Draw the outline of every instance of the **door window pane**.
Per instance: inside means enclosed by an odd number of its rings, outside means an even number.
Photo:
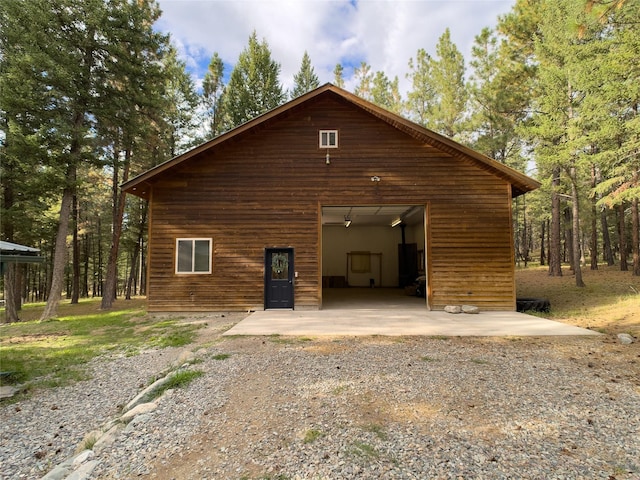
[[[275,280],[288,279],[289,273],[289,254],[284,252],[276,252],[272,254],[271,263],[271,278]]]

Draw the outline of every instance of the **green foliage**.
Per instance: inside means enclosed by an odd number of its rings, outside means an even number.
[[[221,354],[217,354],[212,356],[212,359],[217,360],[223,360],[227,359],[231,357],[231,354],[225,353]]]
[[[185,388],[194,380],[204,375],[204,372],[199,370],[186,370],[182,369],[170,374],[168,380],[157,388],[155,388],[145,397],[144,401],[149,402],[163,395],[167,390],[181,388]]]
[[[300,69],[298,73],[294,75],[294,87],[290,95],[291,99],[296,98],[320,86],[319,80],[311,64],[311,60],[306,50],[303,57]]]
[[[399,89],[399,82],[397,76],[391,82],[383,72],[377,71],[373,79],[372,90],[372,102],[384,108],[397,114],[401,114],[403,106]]]
[[[335,67],[333,72],[334,74],[334,82],[333,80],[334,85],[340,88],[344,88],[345,87],[343,75],[344,70],[341,64],[337,63]]]
[[[464,79],[465,69],[463,56],[451,40],[449,28],[447,28],[436,45],[436,52],[437,58],[432,61],[432,79],[436,93],[436,101],[428,122],[429,127],[451,138],[457,138],[463,131],[463,123],[466,112],[466,105],[468,96]]]
[[[357,83],[354,92],[356,95],[366,100],[373,101],[373,94],[372,89],[373,75],[370,65],[363,61],[354,71],[354,79]]]
[[[488,156],[517,169],[523,170],[523,157],[521,153],[521,140],[516,131],[516,126],[525,119],[528,99],[522,90],[527,87],[514,79],[506,51],[506,43],[500,43],[496,34],[486,27],[475,39],[475,43],[472,49],[472,60],[473,74],[469,84],[469,89],[472,112],[469,127],[473,133],[474,139],[472,143],[473,148]]]
[[[323,434],[320,430],[314,429],[310,429],[306,431],[304,436],[303,443],[308,444],[315,442],[316,440],[320,438]]]
[[[419,49],[416,55],[416,59],[411,58],[409,61],[409,67],[410,71],[407,75],[407,79],[411,79],[411,89],[407,95],[407,104],[406,109],[410,119],[419,124],[426,127],[435,105],[437,92],[435,87],[431,80],[432,74],[432,60],[429,54],[423,49]]]
[[[366,459],[372,459],[379,458],[380,454],[372,445],[362,442],[354,442],[350,448],[349,453],[354,456]]]
[[[286,98],[279,80],[280,70],[280,65],[271,58],[271,53],[266,40],[259,42],[255,30],[250,37],[248,45],[240,54],[225,91],[224,98],[224,111],[225,115],[224,124],[226,129],[230,129],[250,120],[282,104]]]
[[[365,430],[374,434],[380,439],[385,441],[388,437],[388,436],[383,426],[378,424],[368,424],[364,426]]]
[[[139,309],[118,311],[63,317],[57,320],[45,322],[32,321],[4,325],[0,326],[0,344],[3,352],[0,361],[0,368],[4,371],[15,372],[12,381],[23,382],[48,382],[48,386],[65,384],[85,378],[83,366],[95,357],[108,353],[137,353],[140,349],[153,347],[160,348],[184,345],[193,341],[198,326],[184,324],[174,321],[156,325],[153,317],[142,317]]]
[[[202,102],[205,109],[205,118],[208,124],[208,138],[212,138],[221,133],[221,124],[223,116],[222,107],[222,100],[225,89],[223,76],[224,68],[224,64],[217,52],[214,52],[209,65],[208,70],[204,77],[203,82]]]

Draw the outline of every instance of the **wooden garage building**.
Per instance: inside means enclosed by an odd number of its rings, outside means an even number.
[[[515,310],[514,257],[511,208],[513,198],[539,187],[538,182],[472,150],[357,97],[329,83],[154,168],[123,184],[124,191],[150,201],[148,276],[148,307],[150,311],[215,311],[271,308],[322,309],[323,289],[357,287],[403,288],[423,275],[426,291],[425,308],[440,309],[447,305],[474,304],[485,310]]]

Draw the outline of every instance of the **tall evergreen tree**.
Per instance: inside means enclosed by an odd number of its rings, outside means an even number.
[[[398,77],[394,77],[394,81],[390,81],[386,75],[383,72],[379,71],[373,76],[372,86],[372,102],[388,110],[401,115],[403,105],[399,89]]]
[[[202,99],[205,110],[205,116],[207,120],[207,138],[212,138],[221,133],[221,126],[223,118],[222,106],[223,102],[222,100],[225,88],[223,75],[224,69],[224,64],[217,52],[215,52],[208,66],[208,70],[203,79],[203,88]]]
[[[120,183],[127,181],[133,164],[138,161],[137,154],[145,140],[161,121],[160,113],[166,106],[163,96],[166,86],[164,74],[171,68],[175,68],[175,57],[167,56],[166,66],[162,67],[164,54],[167,49],[168,38],[153,30],[153,23],[160,17],[160,11],[153,0],[133,2],[122,1],[105,5],[110,8],[106,13],[117,22],[115,28],[103,31],[110,44],[109,54],[105,61],[107,69],[104,86],[107,94],[102,107],[98,112],[98,130],[108,148],[112,179],[112,214],[111,243],[108,257],[101,308],[108,309],[116,297],[120,240],[122,233],[126,196],[119,188]]]
[[[451,138],[458,138],[463,132],[463,124],[465,117],[468,96],[464,78],[465,71],[464,58],[451,39],[450,32],[447,28],[436,45],[436,58],[432,60],[432,79],[436,93],[436,103],[430,113],[429,123],[431,128]]]
[[[585,122],[589,127],[589,139],[596,150],[594,158],[598,170],[605,173],[606,177],[595,189],[595,193],[600,199],[598,203],[600,207],[619,208],[622,213],[620,226],[624,225],[625,206],[629,206],[631,217],[631,248],[633,256],[633,275],[640,275],[640,240],[638,203],[640,199],[640,151],[640,68],[637,60],[640,56],[640,34],[636,24],[640,14],[640,3],[620,0],[611,4],[593,4],[586,21],[581,24],[580,37],[588,48],[581,57],[582,78],[587,93],[584,112]],[[596,42],[584,42],[589,33],[589,19],[596,19],[601,28]],[[626,252],[622,245],[626,238],[620,235],[621,270],[624,268]]]
[[[372,88],[374,75],[369,64],[363,61],[354,71],[354,79],[356,80],[357,84],[354,91],[355,95],[366,100],[373,101],[373,95]]]
[[[428,123],[433,111],[436,101],[436,88],[432,79],[432,60],[429,54],[423,49],[418,49],[415,60],[412,57],[409,61],[409,67],[410,71],[407,75],[407,79],[411,79],[411,88],[407,95],[406,110],[410,119],[423,126],[430,127]]]
[[[154,121],[141,120],[141,112],[146,110],[154,97],[153,89],[146,88],[159,66],[154,52],[161,47],[160,35],[151,29],[159,11],[152,0],[105,2],[101,0],[35,0],[31,2],[8,0],[1,5],[3,28],[11,32],[3,62],[15,75],[5,79],[15,102],[18,88],[42,94],[41,105],[24,105],[24,117],[16,106],[6,111],[12,115],[7,122],[26,127],[25,119],[29,119],[31,132],[39,132],[43,155],[41,169],[47,172],[49,184],[58,191],[51,196],[60,202],[57,231],[48,300],[42,318],[47,319],[56,315],[57,305],[64,287],[64,275],[67,252],[67,238],[72,202],[83,179],[77,174],[82,167],[101,163],[107,151],[110,159],[121,161],[119,153],[132,143],[137,132]]]
[[[527,87],[520,84],[513,84],[513,78],[509,70],[509,61],[505,52],[500,46],[499,37],[486,27],[475,39],[475,43],[472,49],[472,59],[470,64],[474,70],[469,84],[470,100],[472,104],[471,128],[475,134],[473,148],[496,160],[518,169],[523,169],[523,157],[521,153],[521,140],[515,128],[526,118],[529,99],[523,90]]]
[[[226,129],[233,128],[266,112],[282,104],[287,99],[279,80],[280,70],[280,65],[271,58],[271,53],[266,40],[259,42],[255,30],[249,38],[248,46],[241,53],[231,76],[224,95],[225,125]]]
[[[310,91],[319,87],[320,83],[318,78],[311,63],[311,61],[307,51],[305,51],[302,60],[300,69],[298,73],[294,75],[294,87],[290,96],[292,100]]]
[[[154,112],[148,112],[149,115],[160,115],[163,121],[162,123],[165,127],[164,135],[169,147],[168,156],[173,157],[182,153],[189,148],[201,142],[201,138],[196,134],[198,125],[195,114],[199,101],[192,78],[187,72],[185,62],[179,59],[176,48],[170,45],[164,55],[162,78],[157,78],[156,81],[163,85],[161,90],[162,100],[157,99],[163,106],[158,103]],[[211,119],[210,131],[214,133],[215,119]],[[207,78],[205,74],[202,90],[206,91]]]
[[[338,63],[335,67],[333,72],[334,74],[334,82],[333,80],[334,85],[340,88],[344,88],[345,85],[344,80],[343,73],[344,69],[340,63]]]
[[[541,35],[535,45],[536,57],[539,63],[538,72],[538,88],[545,93],[537,97],[535,105],[536,113],[529,131],[535,139],[535,153],[539,172],[552,176],[554,188],[553,196],[557,199],[561,185],[558,180],[560,173],[564,173],[568,182],[572,223],[571,230],[571,250],[572,266],[575,276],[576,286],[584,287],[580,263],[581,254],[580,245],[580,179],[581,171],[584,167],[583,158],[584,146],[579,131],[581,101],[584,97],[578,86],[576,51],[578,47],[577,29],[578,17],[580,10],[573,0],[554,0],[543,3],[541,30]]]

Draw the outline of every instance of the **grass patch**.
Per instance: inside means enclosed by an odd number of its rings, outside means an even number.
[[[481,365],[488,365],[490,362],[486,360],[482,359],[474,358],[470,360],[473,363]]]
[[[548,313],[537,313],[536,315],[607,333],[620,333],[625,332],[635,335],[640,335],[640,318],[637,314],[638,306],[640,302],[640,277],[634,277],[631,271],[621,272],[618,266],[599,265],[599,270],[582,269],[583,279],[587,287],[581,288],[575,286],[575,278],[565,264],[562,277],[549,277],[547,267],[532,267],[516,270],[517,297],[547,298],[550,302],[552,310]]]
[[[423,356],[419,359],[425,362],[437,362],[438,360],[436,358],[428,356]]]
[[[308,337],[302,337],[282,336],[279,334],[273,334],[269,336],[269,340],[274,343],[278,344],[289,345],[300,343],[313,341],[313,339]]]
[[[145,396],[144,401],[149,402],[159,397],[168,390],[187,387],[192,381],[204,375],[204,372],[199,370],[179,370],[170,376],[166,382],[154,389]]]
[[[225,353],[221,354],[217,354],[212,356],[212,359],[217,360],[223,360],[227,359],[231,357],[231,354]]]
[[[96,434],[91,434],[91,435],[87,437],[84,441],[82,445],[82,450],[92,450],[95,445],[96,444],[98,439],[98,435]]]
[[[200,326],[180,323],[176,320],[163,321],[160,325],[153,317],[144,315],[144,311],[138,308],[124,308],[107,311],[99,311],[99,298],[92,301],[86,300],[77,305],[66,305],[62,302],[59,311],[67,314],[55,320],[43,322],[35,320],[0,325],[0,347],[2,351],[0,358],[0,370],[12,373],[0,379],[1,384],[17,384],[28,383],[32,387],[54,387],[64,385],[89,378],[83,366],[97,356],[109,353],[122,353],[135,356],[143,349],[185,345],[193,341]],[[31,312],[33,317],[38,318],[43,307],[28,305],[24,309]],[[119,307],[127,307],[135,304],[119,301]]]
[[[375,434],[378,438],[382,440],[386,440],[388,438],[383,426],[378,424],[368,424],[363,427],[366,431],[367,431]]]
[[[344,393],[348,390],[348,386],[346,385],[339,385],[332,390],[332,393],[335,395],[340,395]]]
[[[324,434],[319,430],[314,429],[310,429],[306,431],[304,436],[303,443],[308,444],[315,442],[319,438]]]
[[[372,446],[366,443],[362,442],[354,442],[351,447],[349,451],[350,454],[357,457],[371,459],[379,457],[379,452]]]

